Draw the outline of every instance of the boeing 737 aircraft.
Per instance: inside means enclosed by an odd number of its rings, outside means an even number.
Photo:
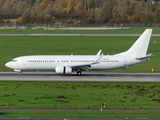
[[[109,70],[122,68],[139,64],[146,61],[153,55],[151,54],[146,55],[151,35],[152,31],[152,29],[146,29],[144,32],[130,48],[130,49],[124,52],[118,54],[112,55],[105,55],[101,54],[101,50],[95,55],[42,55],[24,56],[15,58],[11,61],[6,63],[5,65],[9,68],[13,69],[21,74],[22,74],[22,71],[29,70],[55,70],[56,73],[61,74],[65,74],[72,73],[72,71],[77,71],[77,75],[82,75],[81,71],[100,70]]]

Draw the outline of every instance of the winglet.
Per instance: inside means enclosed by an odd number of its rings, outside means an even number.
[[[103,56],[103,52],[96,61],[95,63],[92,64],[97,64],[101,62]]]
[[[102,50],[99,50],[97,54],[96,53],[97,56],[101,54]]]

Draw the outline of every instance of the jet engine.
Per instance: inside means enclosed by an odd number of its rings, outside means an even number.
[[[55,68],[55,72],[58,73],[64,74],[68,73],[72,73],[72,68],[63,66],[58,66]]]

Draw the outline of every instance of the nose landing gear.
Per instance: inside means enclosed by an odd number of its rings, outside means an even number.
[[[22,75],[22,71],[21,72],[20,70],[19,75]]]
[[[77,71],[77,75],[80,76],[82,75],[81,71]]]

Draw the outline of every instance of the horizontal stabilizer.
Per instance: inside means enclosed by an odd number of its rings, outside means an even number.
[[[152,54],[149,54],[144,57],[141,57],[135,59],[137,60],[141,60],[146,59],[152,56]]]

